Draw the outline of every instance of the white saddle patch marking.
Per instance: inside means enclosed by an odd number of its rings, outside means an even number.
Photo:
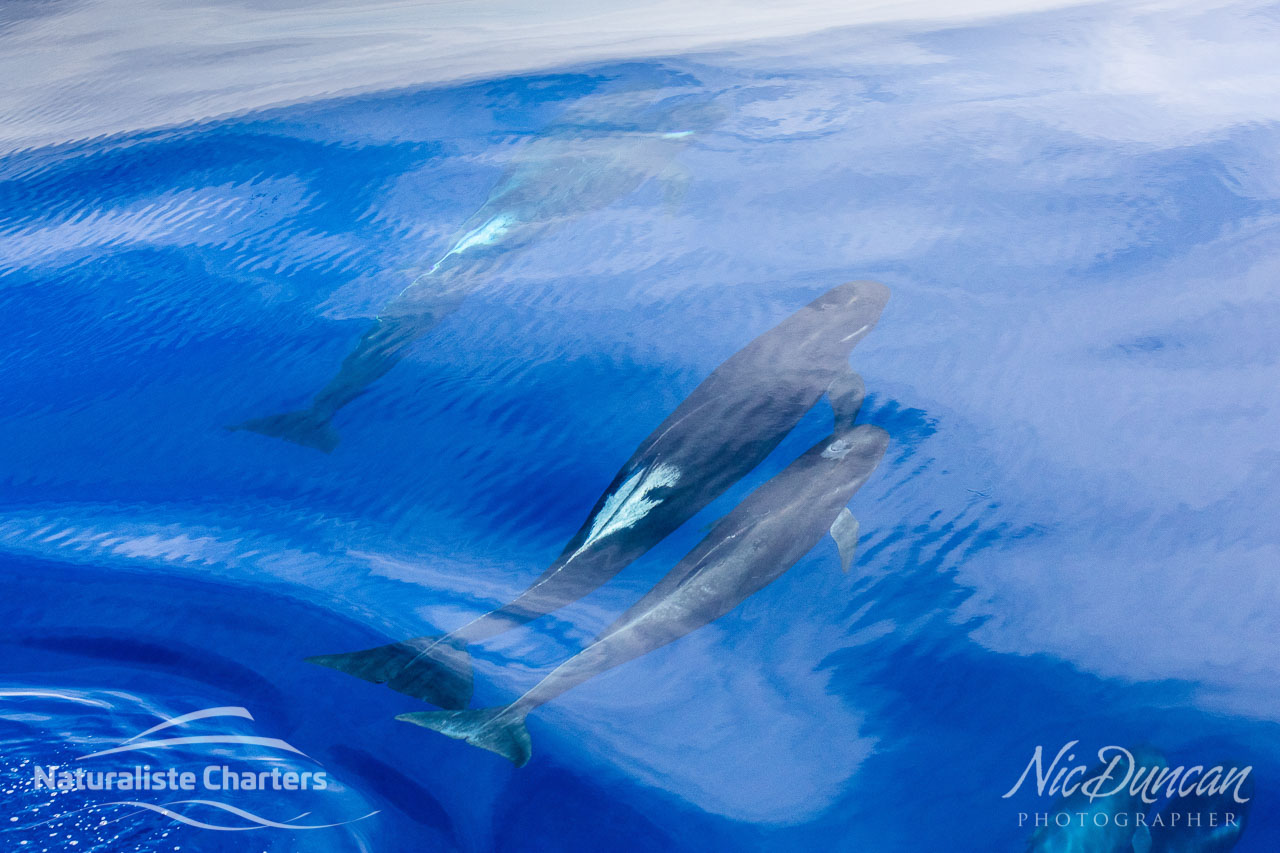
[[[656,466],[639,470],[630,477],[613,493],[607,497],[604,505],[593,521],[591,529],[583,543],[573,554],[573,558],[596,542],[614,533],[632,527],[662,501],[649,496],[657,489],[674,485],[680,479],[680,471],[676,466],[662,462]]]
[[[433,265],[430,272],[435,272],[446,259],[453,255],[462,253],[471,248],[477,246],[489,245],[495,242],[508,232],[515,223],[515,219],[509,214],[504,213],[496,215],[458,240],[452,248]]]

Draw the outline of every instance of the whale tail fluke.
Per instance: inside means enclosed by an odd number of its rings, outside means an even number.
[[[476,710],[417,712],[398,715],[396,719],[428,728],[503,756],[520,768],[531,758],[531,741],[525,723],[525,714],[508,707],[498,707]]]
[[[396,675],[413,660],[418,652],[409,647],[407,643],[397,643],[365,650],[353,652],[312,656],[305,658],[306,662],[328,667],[377,684],[385,683]]]
[[[469,656],[463,643],[437,637],[420,637],[406,641],[354,652],[307,657],[308,662],[332,668],[374,683],[382,683],[399,692],[447,709],[464,709],[470,702],[473,691],[473,674]]]
[[[282,439],[327,453],[332,452],[340,442],[340,435],[331,425],[328,418],[317,414],[309,409],[305,409],[253,419],[231,427],[232,430],[245,430]]]

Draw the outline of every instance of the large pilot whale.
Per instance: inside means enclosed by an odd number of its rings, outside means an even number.
[[[689,144],[695,133],[709,129],[722,119],[722,108],[707,95],[676,96],[642,109],[629,104],[625,121],[602,119],[583,108],[544,134],[524,144],[483,205],[460,226],[444,252],[379,313],[332,379],[316,393],[308,408],[250,420],[231,428],[257,432],[329,452],[340,442],[331,418],[401,361],[407,347],[459,307],[468,293],[492,275],[516,250],[534,242],[567,221],[604,208],[652,179],[664,180],[668,197],[678,196],[683,175],[673,158]]]
[[[721,617],[788,570],[818,543],[829,528],[836,538],[846,570],[856,544],[857,524],[845,505],[873,472],[887,448],[888,436],[881,428],[866,425],[840,430],[812,447],[783,471],[760,486],[723,519],[669,574],[585,649],[561,665],[514,703],[500,708],[415,712],[399,715],[397,719],[423,726],[502,755],[521,767],[531,758],[531,742],[523,720],[530,711],[595,675],[657,649]]]
[[[473,677],[465,645],[492,637],[557,609],[592,592],[703,509],[763,461],[826,392],[832,405],[838,430],[850,427],[860,401],[860,384],[849,365],[850,351],[875,325],[887,301],[889,290],[877,282],[857,281],[834,287],[756,338],[718,367],[645,439],[618,472],[556,561],[516,599],[442,637],[422,637],[363,651],[314,657],[308,659],[446,708],[464,708],[470,701]]]

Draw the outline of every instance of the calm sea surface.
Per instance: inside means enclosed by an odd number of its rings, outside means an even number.
[[[271,107],[235,93],[273,48],[323,62],[323,18],[305,40],[121,50],[104,78],[49,75],[46,98],[6,96],[12,119],[0,150],[0,847],[8,851],[1092,851],[1139,849],[1126,832],[1077,826],[1033,838],[1036,815],[1059,807],[1034,772],[1012,789],[1038,748],[1091,768],[1112,744],[1170,766],[1250,765],[1250,802],[1168,799],[1127,809],[1247,815],[1239,852],[1280,845],[1280,64],[1276,7],[1076,8],[985,21],[857,27],[457,81],[335,81]],[[707,628],[579,686],[529,715],[533,759],[519,770],[503,759],[393,717],[429,706],[302,659],[445,632],[511,599],[559,556],[631,452],[717,365],[809,301],[845,280],[874,279],[892,296],[875,329],[852,352],[868,391],[860,419],[889,432],[889,452],[849,507],[862,526],[851,573],[828,537],[785,575]],[[612,582],[533,624],[475,646],[475,708],[509,703],[599,633],[704,537],[714,522],[832,429],[824,400],[761,465]],[[409,284],[455,269],[456,303],[357,387],[329,421],[331,452],[231,426],[307,406]],[[35,768],[327,773],[326,790],[48,791]],[[0,58],[38,96],[41,54],[63,71],[110,28],[79,36],[61,17],[95,5],[20,2],[0,8]],[[239,737],[95,757],[164,721],[203,709],[242,709],[146,736]],[[1154,833],[1150,850],[1220,851],[1207,832]]]

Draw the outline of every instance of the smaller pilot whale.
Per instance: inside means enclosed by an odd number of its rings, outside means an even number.
[[[1158,819],[1153,819],[1135,833],[1133,844],[1134,853],[1226,853],[1234,848],[1245,830],[1253,797],[1254,783],[1251,777],[1246,776],[1238,791],[1234,786],[1217,793],[1192,794],[1170,800]],[[1230,762],[1221,762],[1218,766],[1230,768],[1236,767]],[[1247,802],[1241,803],[1236,799],[1237,793]]]
[[[494,752],[522,767],[531,757],[531,743],[524,721],[530,711],[595,675],[664,646],[721,617],[788,570],[817,544],[829,528],[837,542],[846,571],[856,546],[857,524],[845,506],[856,491],[865,483],[885,453],[889,436],[877,427],[864,425],[837,433],[816,444],[785,469],[746,497],[658,584],[585,649],[555,669],[537,685],[509,706],[476,710],[412,712],[396,717]]]
[[[837,431],[852,426],[862,388],[847,361],[854,346],[874,328],[889,297],[888,287],[873,281],[854,281],[834,287],[750,342],[713,371],[633,452],[558,557],[524,592],[502,607],[482,615],[445,636],[420,637],[366,650],[313,657],[309,660],[453,710],[468,706],[473,688],[467,644],[491,638],[577,600],[595,590],[664,539],[760,464],[825,393],[833,408]]]
[[[1049,816],[1047,825],[1042,825],[1034,831],[1027,844],[1027,853],[1136,853],[1146,853],[1138,848],[1142,842],[1135,832],[1139,816],[1146,812],[1148,806],[1141,797],[1126,788],[1112,795],[1090,800],[1082,786],[1069,796],[1060,799]],[[1167,763],[1162,755],[1148,748],[1137,748],[1130,751],[1134,758],[1134,766],[1163,768]],[[1098,764],[1085,775],[1085,779],[1097,778],[1102,774],[1106,765]],[[1071,819],[1061,822],[1058,816],[1064,814]]]
[[[462,305],[467,295],[489,278],[514,254],[575,219],[605,208],[652,179],[663,181],[668,198],[677,198],[686,176],[675,158],[691,144],[696,133],[713,128],[723,117],[723,108],[709,95],[676,96],[644,109],[624,100],[622,115],[572,115],[525,144],[484,203],[459,228],[445,251],[381,310],[336,372],[305,408],[255,418],[231,427],[283,439],[328,453],[335,449],[341,438],[331,423],[334,417],[403,359],[409,347]]]

